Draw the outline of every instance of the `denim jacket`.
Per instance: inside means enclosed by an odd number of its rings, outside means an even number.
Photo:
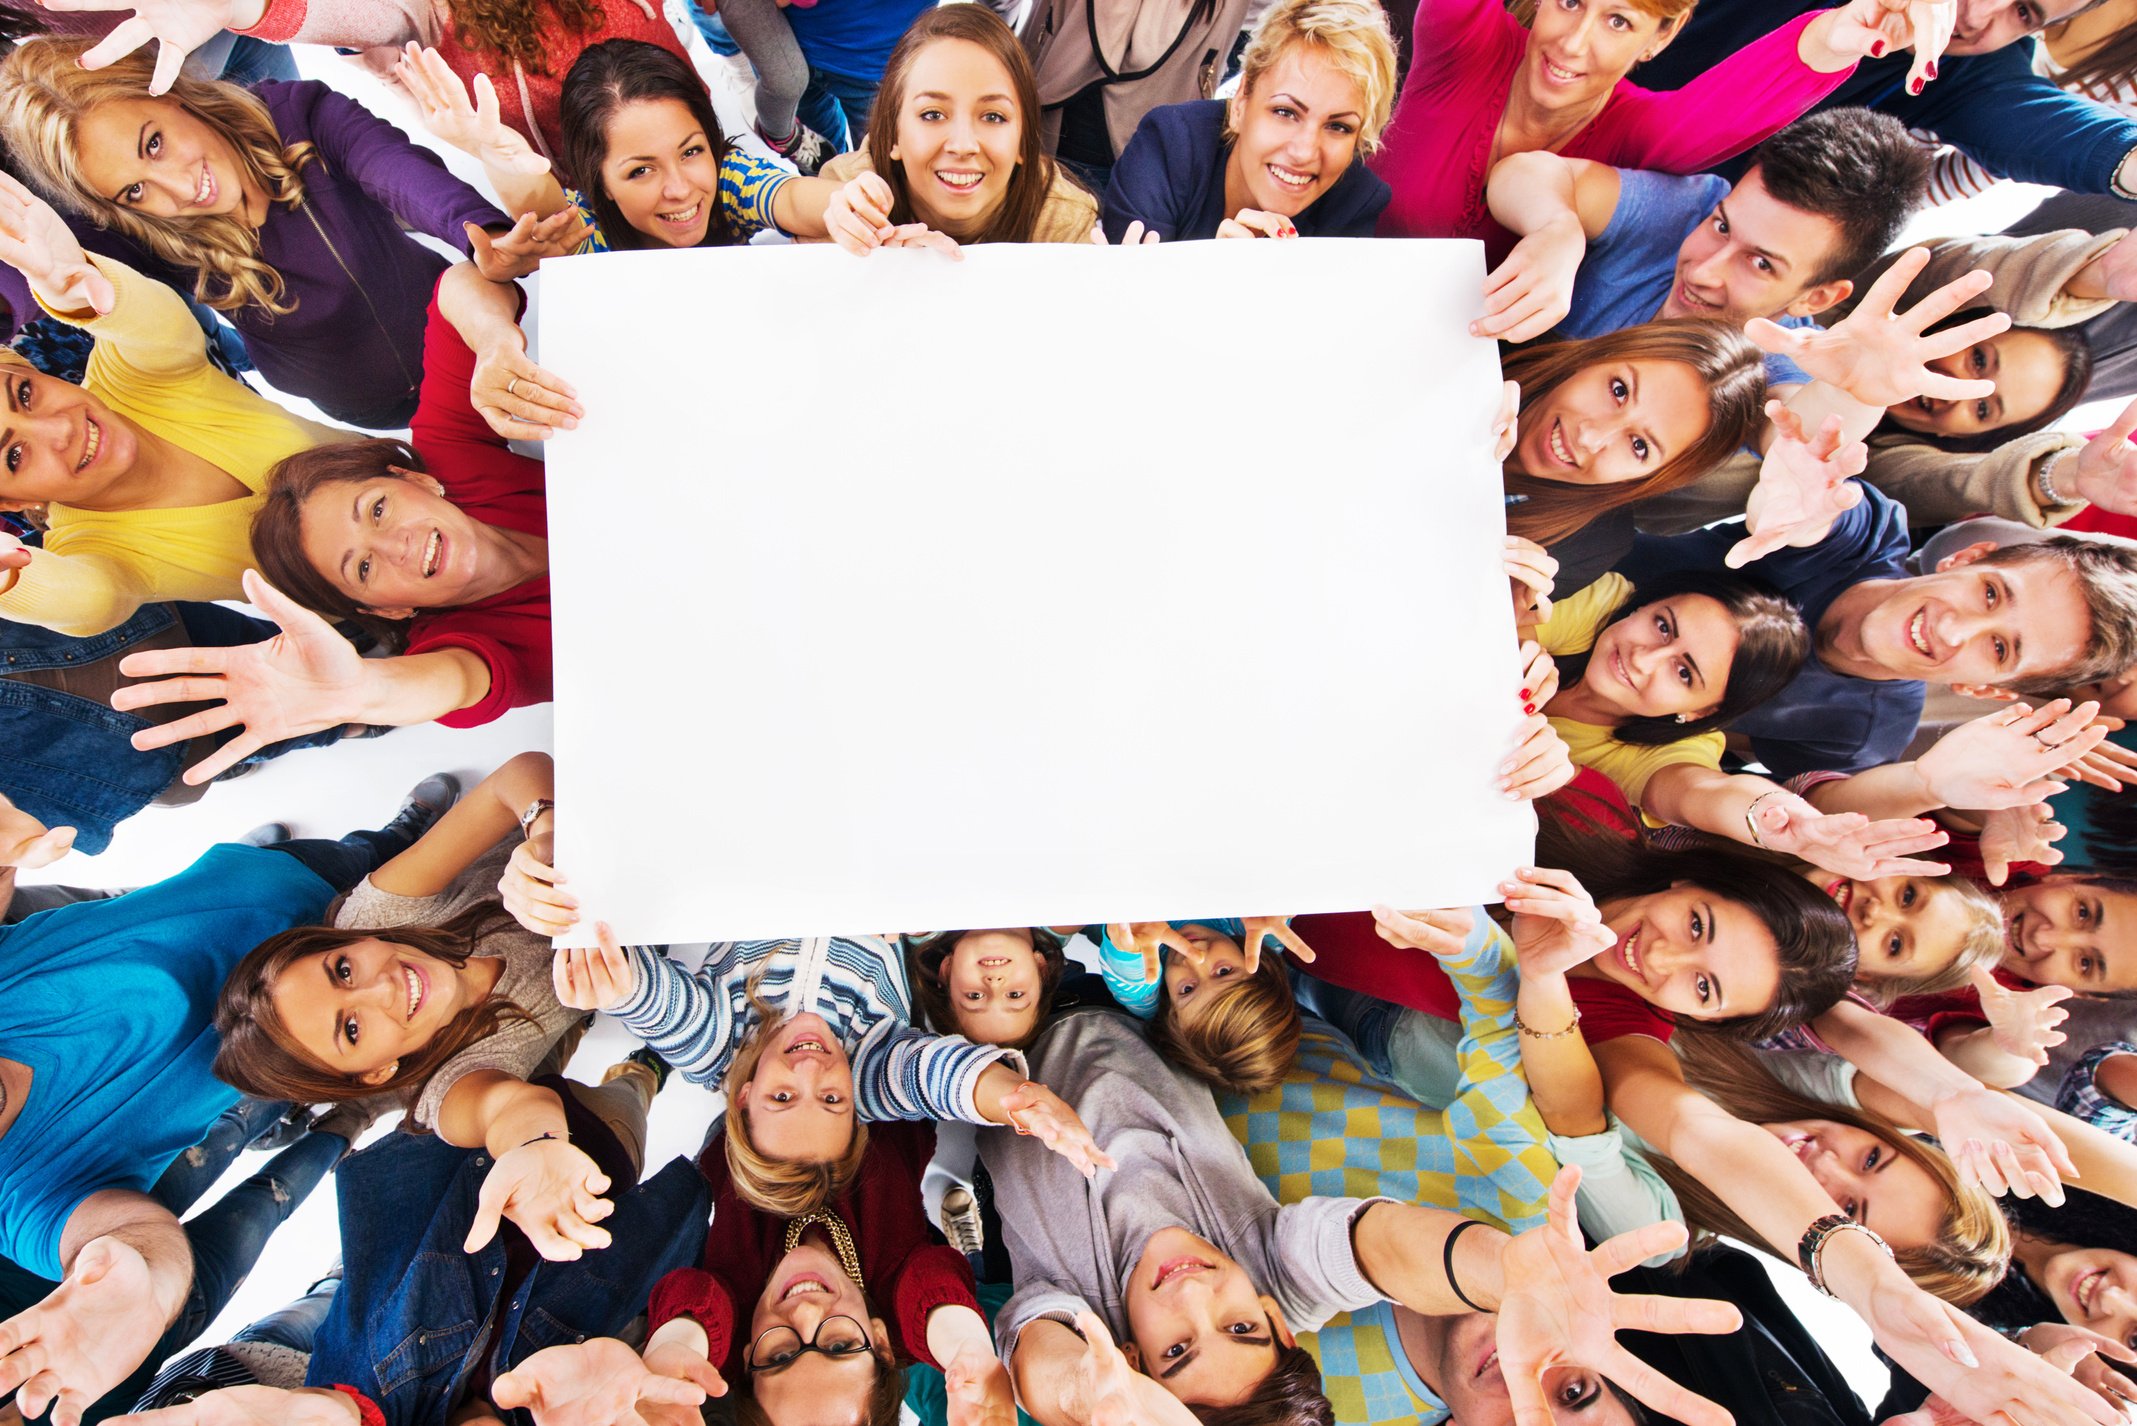
[[[644,1310],[655,1284],[669,1271],[701,1261],[710,1209],[709,1187],[692,1162],[680,1157],[632,1190],[612,1195],[616,1210],[604,1223],[613,1243],[572,1262],[538,1262],[507,1301],[505,1233],[472,1255],[462,1250],[492,1156],[427,1136],[396,1133],[344,1160],[337,1171],[341,1242],[361,1246],[345,1257],[345,1278],[315,1341],[306,1383],[313,1386],[351,1385],[378,1403],[389,1426],[441,1426],[474,1385],[484,1343],[497,1375],[544,1348],[617,1333]]]
[[[131,746],[132,735],[151,726],[147,720],[83,698],[10,677],[0,678],[0,789],[18,808],[48,825],[77,828],[76,850],[92,855],[107,850],[115,824],[143,808],[179,776],[186,744],[145,752]],[[178,619],[173,605],[144,605],[122,624],[90,637],[75,637],[31,625],[0,619],[0,675],[57,668],[105,659],[169,628]]]

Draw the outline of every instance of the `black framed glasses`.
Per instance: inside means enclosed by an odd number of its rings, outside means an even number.
[[[868,1355],[874,1349],[865,1326],[854,1318],[841,1314],[827,1317],[819,1323],[811,1339],[806,1342],[790,1326],[774,1326],[759,1335],[751,1347],[746,1368],[754,1375],[780,1372],[808,1353],[815,1352],[837,1361]]]

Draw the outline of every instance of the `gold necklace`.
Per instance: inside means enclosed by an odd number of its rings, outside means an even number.
[[[824,1209],[787,1221],[784,1235],[784,1251],[791,1252],[798,1246],[805,1231],[812,1225],[823,1227],[831,1240],[833,1248],[846,1275],[865,1292],[866,1288],[856,1247],[850,1230],[834,1212]]]

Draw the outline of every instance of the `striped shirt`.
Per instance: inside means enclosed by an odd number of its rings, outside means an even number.
[[[729,230],[738,241],[746,242],[764,230],[778,230],[774,215],[774,196],[795,173],[771,161],[730,145],[719,166],[718,201]],[[577,251],[582,254],[611,252],[611,239],[599,226],[590,206],[578,190],[566,189],[566,198],[593,229]]]
[[[1298,1060],[1283,1085],[1250,1097],[1220,1095],[1219,1107],[1261,1181],[1282,1204],[1311,1196],[1385,1197],[1455,1211],[1519,1232],[1544,1222],[1549,1185],[1558,1170],[1523,1073],[1512,1019],[1519,980],[1509,940],[1479,907],[1472,932],[1459,955],[1441,962],[1460,993],[1464,1033],[1457,1052],[1461,1076],[1456,1098],[1444,1113],[1426,1108],[1374,1074],[1351,1044],[1329,1026],[1307,1017]],[[1337,1317],[1300,1341],[1320,1364],[1325,1392],[1342,1426],[1406,1422],[1430,1426],[1447,1418],[1447,1408],[1416,1371],[1402,1348],[1392,1305],[1384,1302]]]
[[[628,948],[637,971],[634,993],[611,1011],[625,1026],[693,1082],[718,1088],[737,1051],[759,1024],[750,992],[783,1020],[808,1011],[821,1015],[851,1060],[856,1110],[861,1120],[954,1119],[986,1124],[972,1097],[985,1068],[999,1060],[1024,1074],[1022,1054],[914,1028],[903,955],[876,936],[715,943],[695,975],[645,946]]]

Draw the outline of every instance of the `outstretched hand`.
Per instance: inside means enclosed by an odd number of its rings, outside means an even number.
[[[1727,551],[1725,565],[1737,569],[1783,547],[1807,547],[1819,543],[1829,534],[1835,521],[1864,498],[1860,487],[1852,478],[1866,469],[1868,452],[1863,441],[1844,441],[1841,418],[1828,416],[1815,437],[1806,436],[1799,416],[1777,400],[1767,402],[1766,412],[1775,436],[1762,462],[1759,479],[1747,501],[1746,535]]]
[[[246,597],[282,631],[262,642],[227,647],[156,650],[128,654],[119,667],[129,677],[156,680],[124,686],[112,694],[111,705],[122,712],[169,703],[214,702],[217,706],[133,734],[132,744],[141,751],[167,746],[237,727],[240,733],[183,774],[188,785],[204,784],[274,742],[363,719],[363,700],[370,674],[355,648],[320,616],[300,606],[267,583],[256,571],[246,570],[242,582]]]
[[[508,1219],[519,1227],[539,1254],[550,1261],[574,1261],[586,1251],[609,1246],[609,1232],[595,1225],[613,1212],[614,1204],[601,1196],[611,1184],[590,1156],[564,1138],[540,1138],[498,1154],[484,1180],[465,1247],[472,1254],[493,1239],[502,1220]]]
[[[1586,1366],[1653,1410],[1691,1426],[1728,1426],[1733,1419],[1725,1409],[1675,1382],[1626,1351],[1616,1340],[1618,1330],[1711,1335],[1731,1333],[1741,1325],[1741,1313],[1728,1303],[1704,1299],[1615,1293],[1609,1279],[1651,1257],[1682,1245],[1686,1233],[1681,1223],[1665,1222],[1608,1239],[1591,1251],[1584,1248],[1574,1203],[1581,1170],[1568,1165],[1551,1184],[1548,1223],[1517,1236],[1507,1244],[1502,1266],[1505,1284],[1497,1315],[1496,1336],[1500,1364],[1517,1426],[1549,1426],[1554,1417],[1542,1384],[1546,1372],[1567,1365]]]
[[[487,74],[476,74],[472,93],[437,50],[408,42],[395,66],[395,75],[416,105],[420,121],[432,135],[477,159],[487,168],[533,178],[550,170],[550,161],[533,149],[524,136],[503,121],[495,89]]]
[[[265,12],[266,0],[41,0],[47,9],[62,12],[106,13],[133,10],[133,15],[117,24],[104,39],[82,55],[81,66],[92,71],[103,68],[153,40],[160,45],[148,91],[151,96],[165,94],[176,81],[188,52],[206,45],[225,30],[246,30],[258,24]]]
[[[2046,985],[2023,991],[2004,985],[1986,966],[1976,966],[1970,974],[1997,1049],[2043,1068],[2049,1063],[2048,1049],[2065,1043],[2068,1037],[2056,1027],[2067,1019],[2070,1012],[2059,1004],[2075,993],[2069,986]]]
[[[1158,1382],[1131,1367],[1097,1314],[1086,1312],[1077,1316],[1076,1328],[1086,1344],[1074,1382],[1064,1384],[1066,1394],[1081,1398],[1090,1426],[1200,1426],[1194,1413]]]
[[[109,279],[92,265],[72,232],[51,205],[4,171],[0,171],[0,260],[19,270],[38,294],[60,312],[109,314],[116,303],[115,291]]]
[[[2067,829],[2054,820],[2053,810],[2046,802],[1994,811],[1984,815],[1977,841],[1985,872],[1992,887],[2005,885],[2011,866],[2027,862],[2043,865],[2057,865],[2063,860],[2063,853],[2052,844],[2065,836]]]
[[[67,826],[48,829],[39,819],[0,798],[0,867],[27,870],[42,868],[64,857],[72,848],[77,829]]]
[[[645,1359],[620,1340],[604,1337],[538,1351],[493,1382],[491,1400],[502,1409],[528,1409],[538,1426],[652,1426],[697,1419],[697,1408],[711,1395],[724,1394],[725,1384],[701,1356],[683,1367],[685,1374],[673,1375],[653,1370],[652,1350]]]
[[[2036,1111],[2007,1096],[1977,1084],[1970,1089],[1941,1097],[1931,1108],[1935,1132],[1964,1184],[1976,1184],[1995,1196],[2038,1197],[2053,1207],[2064,1203],[2063,1181],[2077,1178],[2078,1171],[2061,1139]]]
[[[552,964],[553,986],[560,1003],[570,1008],[589,1011],[609,1010],[629,999],[637,990],[637,973],[629,953],[619,944],[607,922],[596,922],[597,946],[556,950]]]
[[[61,1284],[37,1304],[0,1323],[0,1397],[18,1390],[17,1403],[32,1420],[51,1409],[53,1426],[78,1426],[86,1409],[120,1384],[148,1356],[168,1325],[170,1315],[157,1303],[149,1264],[140,1251],[119,1237],[96,1237],[80,1249]]]
[[[1065,1159],[1087,1178],[1093,1178],[1099,1169],[1117,1169],[1115,1158],[1100,1148],[1075,1110],[1044,1084],[1026,1081],[1001,1100],[1006,1121],[1017,1133],[1039,1138],[1044,1146]]]
[[[2113,423],[2093,436],[2079,452],[2070,492],[2102,510],[2121,515],[2137,514],[2137,445],[2130,439],[2137,430],[2137,399],[2133,401],[2115,416]]]
[[[1859,813],[1826,814],[1801,797],[1788,793],[1761,798],[1753,813],[1764,848],[1798,857],[1834,874],[1862,881],[1898,875],[1939,876],[1949,872],[1945,864],[1912,859],[1912,854],[1944,845],[1950,839],[1944,831],[1927,819],[1896,819],[1873,821]]]
[[[2009,329],[2010,316],[1997,312],[1936,332],[1930,327],[1963,308],[1992,284],[1988,272],[1975,270],[1933,291],[1905,312],[1896,310],[1908,287],[1930,261],[1929,249],[1916,248],[1900,255],[1867,291],[1849,315],[1829,328],[1784,328],[1763,317],[1746,323],[1746,335],[1765,350],[1789,357],[1815,379],[1830,384],[1866,406],[1884,409],[1924,396],[1940,400],[1974,400],[1993,394],[1994,382],[1949,376],[1929,365]]]
[[[2053,700],[2038,709],[2017,702],[1954,727],[1914,762],[1926,792],[1944,806],[1970,810],[1992,811],[2041,803],[2066,789],[2055,774],[2087,756],[2106,739],[2108,728],[2095,722],[2099,705],[2087,701],[2074,707],[2068,698]]]
[[[284,1389],[259,1384],[210,1390],[184,1404],[115,1418],[111,1426],[360,1426],[360,1408],[353,1398],[342,1392],[324,1388]]]
[[[1589,893],[1570,872],[1553,868],[1521,867],[1500,888],[1507,909],[1515,913],[1510,932],[1520,967],[1524,975],[1560,975],[1610,949],[1616,941]]]

